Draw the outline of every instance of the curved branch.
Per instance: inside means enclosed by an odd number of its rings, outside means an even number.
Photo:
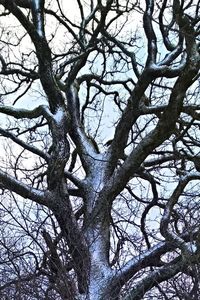
[[[144,27],[146,35],[148,42],[148,56],[146,64],[147,66],[151,64],[155,64],[156,63],[157,51],[157,39],[153,28],[152,21],[152,17],[154,9],[154,1],[152,0],[146,0],[146,9],[144,13],[143,19]]]
[[[159,283],[171,278],[181,271],[182,271],[187,268],[188,264],[187,262],[183,262],[180,258],[180,260],[177,259],[178,261],[174,263],[167,264],[167,265],[152,272],[147,276],[143,279],[132,289],[127,297],[125,297],[125,300],[141,300],[147,291],[151,289]]]
[[[52,111],[54,114],[59,106],[64,106],[64,98],[62,93],[59,88],[55,79],[52,64],[51,51],[48,44],[44,34],[43,15],[43,8],[44,0],[36,0],[32,2],[33,6],[32,9],[35,26],[31,23],[19,8],[14,1],[9,0],[7,1],[0,0],[0,4],[1,4],[13,14],[25,29],[29,35],[36,48],[36,53],[39,63],[39,73],[42,86],[48,98],[51,111]]]
[[[4,188],[16,193],[21,196],[21,197],[30,199],[39,204],[46,205],[47,207],[47,203],[46,192],[34,188],[24,183],[23,183],[16,179],[12,176],[5,172],[1,170],[0,171],[0,183],[4,185],[3,186]]]
[[[22,140],[21,140],[16,136],[7,130],[0,128],[0,135],[4,136],[5,137],[9,138],[17,144],[24,148],[25,149],[39,156],[44,159],[47,163],[50,157],[50,156],[37,148],[31,145],[29,145],[25,142]]]
[[[191,62],[189,59],[184,69],[184,70],[176,81],[170,96],[169,102],[161,117],[158,122],[156,126],[137,146],[127,158],[119,170],[112,176],[107,185],[106,189],[108,194],[108,198],[113,198],[124,188],[128,181],[138,169],[141,164],[150,153],[157,147],[162,144],[165,140],[169,138],[174,131],[177,119],[180,114],[182,110],[184,98],[186,94],[187,89],[191,86],[193,79],[197,74],[199,69],[200,61]],[[130,115],[130,119],[123,119],[125,115],[129,114],[130,112],[125,110],[124,115],[117,126],[116,129],[114,142],[112,144],[112,148],[114,144],[116,151],[119,156],[118,150],[122,151],[121,146],[127,140],[128,136],[127,130],[127,126],[132,125],[134,115]],[[136,116],[137,110],[137,105],[133,112]],[[120,135],[123,133],[126,137]],[[117,137],[121,137],[120,141]],[[124,127],[120,128],[123,124]],[[118,144],[115,143],[118,141]],[[141,87],[140,90],[141,93]]]
[[[185,243],[183,238],[175,233],[171,230],[169,229],[169,225],[172,212],[174,207],[184,190],[184,189],[188,183],[192,180],[196,180],[200,179],[200,174],[198,171],[197,173],[186,175],[182,178],[181,177],[180,181],[166,205],[163,216],[161,220],[160,227],[160,231],[163,236],[168,241],[173,243],[182,250],[182,254],[185,255],[190,255],[193,250],[187,243]]]
[[[0,105],[0,113],[2,113],[7,115],[12,116],[17,119],[27,118],[30,119],[37,118],[41,116],[44,116],[47,120],[51,121],[53,117],[53,116],[50,111],[48,106],[42,105],[39,106],[32,110],[31,110],[16,108],[9,106]]]

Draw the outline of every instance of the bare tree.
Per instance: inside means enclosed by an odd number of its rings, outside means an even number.
[[[199,191],[200,187],[200,137],[199,68],[200,64],[199,31],[200,0],[143,0],[83,0],[71,1],[53,0],[0,0],[0,26],[1,98],[0,111],[2,118],[0,130],[1,140],[0,183],[1,192],[0,215],[1,229],[0,254],[0,299],[85,299],[92,300],[123,299],[127,300],[152,299],[199,299],[200,219]]]

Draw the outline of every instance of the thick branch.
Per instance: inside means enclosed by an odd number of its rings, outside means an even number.
[[[147,65],[154,64],[156,63],[157,51],[157,40],[153,27],[152,22],[152,18],[154,7],[154,1],[152,0],[146,0],[146,10],[144,13],[143,21],[144,25],[144,27],[147,39],[148,39],[148,52]]]
[[[94,163],[94,158],[98,158],[98,153],[96,148],[95,147],[86,135],[83,127],[80,120],[80,106],[78,94],[78,88],[75,83],[73,84],[72,84],[66,95],[67,95],[68,105],[70,115],[72,120],[71,125],[70,134],[73,140],[77,147],[77,150],[79,154],[85,168],[86,172],[88,172],[91,168]]]
[[[51,111],[55,112],[60,105],[64,106],[64,98],[58,86],[54,77],[52,65],[51,51],[47,42],[44,34],[43,23],[43,8],[44,0],[37,0],[32,8],[34,18],[35,26],[32,24],[14,2],[10,0],[6,1],[0,0],[0,3],[14,15],[25,29],[29,35],[36,48],[36,53],[39,63],[39,69],[40,79],[44,90],[48,98]]]
[[[30,199],[39,204],[46,205],[47,205],[47,201],[45,192],[34,188],[24,183],[23,183],[16,179],[12,176],[1,170],[0,171],[0,181],[3,185],[4,188],[16,193],[21,196],[21,197]]]
[[[173,264],[169,264],[159,269],[152,272],[140,282],[131,290],[129,294],[125,299],[126,300],[141,300],[147,291],[151,289],[159,283],[171,278],[181,271],[183,271],[187,266],[187,262],[183,262],[182,260],[177,260],[179,261]]]
[[[9,106],[0,105],[0,113],[6,114],[7,115],[12,116],[17,119],[21,119],[26,118],[30,119],[37,118],[41,116],[44,116],[47,120],[51,121],[53,116],[50,111],[48,106],[41,105],[32,110],[22,109],[16,108]]]
[[[185,95],[187,90],[191,85],[195,76],[198,72],[199,68],[199,62],[194,63],[196,64],[188,62],[184,70],[180,76],[177,80],[173,88],[167,107],[164,111],[157,125],[138,145],[127,158],[122,166],[116,174],[114,174],[108,183],[107,187],[109,195],[109,198],[112,194],[112,199],[124,188],[126,184],[133,175],[137,170],[141,164],[150,153],[157,147],[170,137],[174,130],[177,119],[181,112]],[[123,123],[125,127],[126,126],[125,119],[124,122],[120,121],[116,129],[116,137],[119,129]],[[118,141],[118,145],[122,144],[124,139],[122,137],[122,141],[117,139]],[[131,124],[132,119],[131,117],[130,122],[128,118],[127,123]],[[127,137],[126,127],[124,133]],[[122,127],[120,133],[124,130]],[[120,148],[119,146],[115,145],[116,147]]]

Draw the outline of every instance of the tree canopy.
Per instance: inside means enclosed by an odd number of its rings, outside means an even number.
[[[199,299],[200,227],[200,133],[199,71],[200,63],[200,1],[190,0],[120,0],[52,0],[0,0],[0,112],[1,116],[0,133],[1,144],[0,167],[0,299],[76,299],[82,300]]]

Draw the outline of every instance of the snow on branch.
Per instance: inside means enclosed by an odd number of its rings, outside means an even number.
[[[0,105],[0,113],[6,114],[7,115],[12,116],[17,119],[28,118],[28,119],[39,118],[37,117],[43,116],[50,120],[53,116],[50,111],[48,107],[49,106],[41,105],[32,110],[28,110],[23,108],[16,108],[9,106]]]

